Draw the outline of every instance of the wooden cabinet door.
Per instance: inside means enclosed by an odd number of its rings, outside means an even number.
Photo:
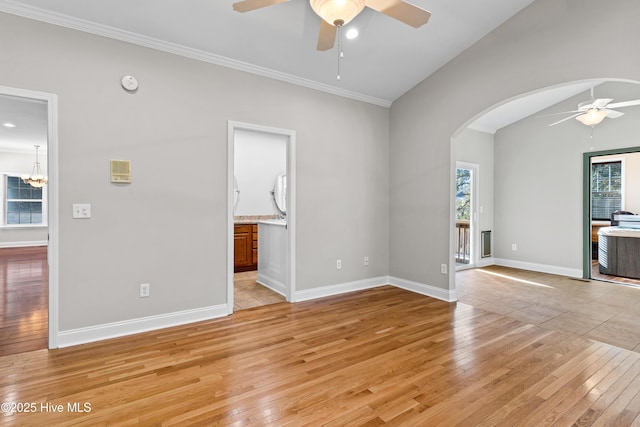
[[[250,267],[253,263],[253,235],[251,225],[236,225],[234,228],[234,266],[237,270],[238,267]]]

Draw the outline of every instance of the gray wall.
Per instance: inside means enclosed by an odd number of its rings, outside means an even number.
[[[496,232],[494,238],[494,255],[502,260],[531,263],[556,269],[573,269],[580,276],[582,268],[582,204],[583,198],[582,161],[584,152],[640,146],[640,106],[619,109],[626,114],[618,119],[606,119],[595,127],[591,139],[591,128],[573,119],[551,127],[546,126],[564,117],[535,118],[538,114],[515,123],[498,131],[495,136],[495,214]],[[606,83],[595,87],[595,98],[614,98],[613,102],[640,99],[640,85],[631,83]],[[588,91],[547,109],[539,114],[574,110],[580,102],[591,99]],[[512,242],[517,244],[517,251],[511,251]],[[628,187],[631,193],[638,190]]]
[[[222,304],[226,302],[227,120],[232,120],[295,130],[297,138],[297,285],[299,290],[385,275],[388,270],[388,109],[249,74],[10,15],[0,13],[0,38],[3,42],[0,85],[57,94],[59,107],[60,331]],[[133,184],[112,186],[109,181],[109,159],[131,159]],[[72,203],[92,203],[91,220],[72,220]],[[136,94],[125,93],[120,86],[120,77],[128,73],[141,82]],[[151,283],[151,298],[138,299],[138,284]],[[362,255],[370,256],[371,266],[362,267]],[[335,258],[343,259],[343,270],[335,269]]]
[[[450,248],[452,199],[453,157],[451,153],[451,137],[479,114],[504,100],[526,93],[566,82],[597,77],[613,77],[637,80],[640,66],[637,44],[640,34],[637,18],[640,14],[640,3],[635,0],[619,0],[608,2],[593,0],[537,0],[518,14],[394,102],[391,108],[390,155],[390,275],[446,289],[454,288],[454,276],[440,274],[440,264],[453,262]]]
[[[477,164],[479,169],[476,184],[478,187],[478,212],[477,231],[484,230],[493,230],[494,225],[494,136],[486,133],[470,129],[466,129],[455,138],[453,148],[455,151],[455,160],[464,162]]]

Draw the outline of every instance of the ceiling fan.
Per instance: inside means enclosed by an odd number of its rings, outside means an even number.
[[[337,32],[338,28],[349,23],[354,18],[366,7],[396,19],[415,28],[419,27],[427,23],[431,15],[430,12],[402,0],[310,0],[311,6],[315,13],[322,18],[317,46],[317,50],[325,51],[334,47]],[[233,4],[233,10],[240,12],[246,12],[288,1],[291,0],[243,0]]]
[[[624,113],[614,110],[614,108],[619,108],[640,105],[640,99],[614,103],[610,103],[614,100],[609,98],[594,99],[594,89],[592,86],[591,91],[591,99],[579,104],[577,110],[568,111],[541,116],[539,117],[545,117],[562,114],[572,114],[547,126],[553,126],[575,117],[578,120],[584,124],[592,127],[600,123],[606,117],[614,119],[624,115]]]

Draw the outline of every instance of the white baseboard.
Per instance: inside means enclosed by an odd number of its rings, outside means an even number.
[[[495,259],[492,257],[488,257],[484,258],[480,258],[482,259],[478,260],[477,267],[485,267],[496,264],[495,263]]]
[[[294,302],[305,301],[334,295],[383,286],[389,284],[389,280],[388,276],[382,276],[373,278],[320,287],[307,290],[298,291],[295,293]]]
[[[59,348],[67,347],[92,342],[129,335],[144,332],[222,317],[228,315],[228,309],[226,304],[201,308],[129,320],[58,332],[57,339],[57,344]]]
[[[507,259],[495,258],[495,265],[521,269],[526,270],[572,277],[581,278],[583,274],[582,270],[564,267],[534,263]]]
[[[276,280],[262,274],[258,273],[257,278],[257,283],[270,289],[277,293],[286,297],[286,285]]]
[[[61,348],[93,342],[114,338],[201,321],[227,316],[230,313],[226,304],[219,305],[135,319],[58,332],[56,339],[57,347]],[[395,277],[382,276],[373,278],[320,287],[296,292],[294,301],[298,302],[361,290],[369,289],[387,285],[393,286],[448,302],[456,301],[456,292]],[[265,283],[261,284],[271,288]]]
[[[46,241],[23,241],[19,242],[0,242],[0,248],[10,248],[25,247],[48,246],[48,242]]]
[[[400,288],[423,295],[449,302],[457,301],[455,290],[451,291],[420,283],[394,277],[384,276],[369,279],[332,285],[296,292],[296,302],[309,300],[345,293],[388,285],[394,286]]]
[[[457,301],[456,291],[444,289],[421,283],[394,277],[390,277],[390,284],[397,287],[447,302],[453,302]]]

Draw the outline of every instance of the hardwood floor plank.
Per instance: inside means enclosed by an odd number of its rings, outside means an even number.
[[[385,285],[379,288],[294,304],[281,303],[240,311],[228,317],[58,350],[43,350],[0,357],[0,393],[8,400],[49,405],[90,404],[91,412],[45,412],[0,414],[0,425],[192,425],[285,426],[404,425],[453,426],[632,425],[640,419],[640,354],[570,333],[548,329],[464,304],[443,302]],[[526,280],[544,281],[527,273]]]
[[[0,307],[0,356],[47,348],[48,344],[48,274],[47,247],[26,247],[24,248],[0,248],[0,295],[2,303]]]

